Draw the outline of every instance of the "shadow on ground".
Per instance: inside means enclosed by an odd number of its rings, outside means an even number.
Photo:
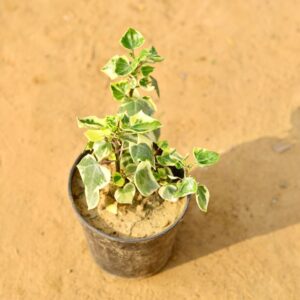
[[[200,181],[208,186],[211,191],[211,202],[209,206],[209,212],[204,216],[199,212],[193,200],[191,204],[189,210],[179,231],[177,241],[175,245],[174,254],[167,268],[172,268],[231,245],[256,236],[266,234],[300,222],[300,108],[292,114],[293,128],[287,137],[283,139],[272,137],[266,137],[236,146],[228,152],[222,155],[222,158],[218,165],[206,170],[196,170],[193,175]]]

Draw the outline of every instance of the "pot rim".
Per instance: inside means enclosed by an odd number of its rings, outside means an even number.
[[[80,213],[77,207],[74,202],[74,199],[72,193],[72,180],[76,167],[79,162],[89,151],[84,151],[79,155],[75,161],[72,166],[69,174],[68,185],[68,195],[76,215],[80,222],[83,226],[87,227],[96,234],[100,235],[103,237],[116,242],[125,243],[130,243],[135,244],[133,243],[147,242],[155,239],[165,234],[174,228],[177,224],[181,222],[188,208],[191,197],[191,195],[186,195],[186,202],[184,207],[181,213],[175,222],[171,225],[162,231],[153,235],[147,237],[137,238],[128,238],[113,236],[110,235],[91,225]]]

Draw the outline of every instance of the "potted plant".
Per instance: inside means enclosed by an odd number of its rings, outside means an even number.
[[[177,228],[187,209],[190,197],[194,194],[198,206],[203,212],[207,211],[209,196],[208,189],[190,176],[189,172],[194,165],[188,162],[188,156],[182,156],[164,140],[159,139],[161,123],[151,115],[157,110],[155,104],[150,96],[143,93],[153,90],[159,95],[158,83],[152,75],[154,70],[153,65],[163,60],[154,47],[143,49],[138,54],[135,50],[144,44],[144,37],[135,29],[129,28],[120,40],[121,45],[129,51],[129,56],[113,56],[101,70],[113,80],[110,86],[113,98],[119,102],[120,106],[117,114],[100,118],[93,116],[78,119],[79,128],[86,128],[85,135],[88,140],[85,150],[75,162],[70,173],[69,186],[70,199],[84,229],[94,258],[101,267],[111,273],[128,277],[144,276],[156,273],[165,265],[171,254]],[[219,155],[215,152],[200,148],[193,148],[195,166],[204,167],[215,164],[219,159]]]

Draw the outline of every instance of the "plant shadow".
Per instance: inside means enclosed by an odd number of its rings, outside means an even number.
[[[197,209],[195,201],[191,201],[191,205],[179,230],[173,256],[166,269],[175,267],[247,239],[272,232],[300,222],[300,125],[300,107],[292,115],[293,128],[285,138],[265,137],[239,145],[222,155],[220,162],[215,166],[205,169],[197,169],[192,174],[202,183],[206,184],[211,191],[211,200],[208,213],[204,215]]]

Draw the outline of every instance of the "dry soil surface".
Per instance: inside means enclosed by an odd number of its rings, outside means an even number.
[[[0,4],[0,133],[1,141],[0,164],[0,300],[35,299],[131,299],[299,299],[300,291],[300,28],[300,1],[182,1],[104,1],[94,0],[84,1],[56,0],[32,1],[2,0]],[[75,116],[114,114],[116,107],[108,89],[109,80],[98,71],[111,55],[123,52],[117,41],[129,25],[138,28],[166,59],[164,63],[159,65],[155,74],[160,83],[161,99],[157,101],[159,109],[158,116],[164,124],[163,135],[183,153],[190,151],[194,145],[215,149],[223,153],[221,162],[214,168],[193,172],[211,191],[211,201],[208,215],[203,215],[192,204],[181,228],[172,260],[162,272],[150,278],[135,280],[115,278],[98,269],[90,256],[82,230],[72,211],[67,195],[67,179],[70,166],[84,145],[85,139],[76,125]]]

